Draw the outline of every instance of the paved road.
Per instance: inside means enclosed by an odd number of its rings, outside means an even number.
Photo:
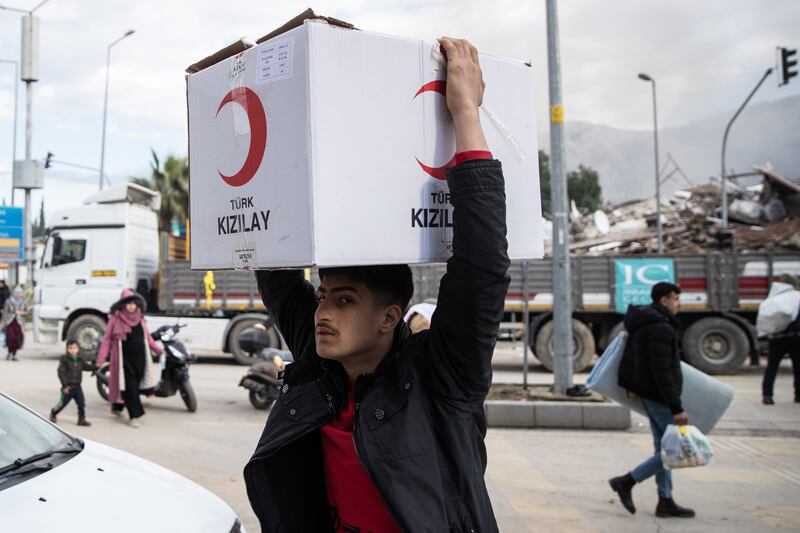
[[[487,439],[489,458],[487,481],[501,528],[505,532],[547,531],[560,532],[720,531],[725,533],[800,530],[800,439],[788,435],[800,427],[800,404],[791,404],[791,378],[785,366],[778,378],[777,406],[768,409],[757,404],[760,375],[752,370],[726,380],[737,388],[738,397],[725,419],[726,429],[712,440],[718,454],[712,466],[675,473],[676,500],[697,507],[698,518],[687,521],[655,519],[652,513],[655,503],[655,488],[652,481],[636,489],[635,498],[641,512],[634,516],[627,515],[607,487],[605,479],[625,471],[649,454],[651,443],[646,427],[637,425],[628,432],[490,430]],[[69,406],[59,418],[60,425],[69,432],[126,450],[170,468],[212,490],[235,508],[250,532],[259,530],[246,498],[241,472],[261,432],[266,415],[251,408],[244,391],[236,386],[245,368],[230,364],[226,358],[206,357],[190,371],[200,404],[198,413],[186,413],[179,398],[145,400],[146,415],[141,429],[130,428],[110,415],[88,378],[84,385],[88,399],[88,418],[95,424],[89,428],[77,428],[74,406]],[[0,361],[0,389],[45,415],[58,395],[56,368],[60,347],[32,345],[21,353],[21,362]],[[496,381],[518,381],[521,349],[504,344],[498,348]],[[546,383],[550,376],[535,366],[530,380]],[[757,437],[753,431],[758,420],[767,421]]]

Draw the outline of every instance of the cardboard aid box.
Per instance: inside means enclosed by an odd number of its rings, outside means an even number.
[[[438,44],[407,40],[340,27],[323,20],[307,18],[294,27],[251,48],[241,41],[190,68],[187,83],[189,127],[191,262],[192,269],[239,269],[439,262],[450,258],[453,216],[444,174],[455,153],[453,126],[444,100],[446,68],[438,52]],[[532,68],[524,63],[481,54],[480,59],[487,88],[480,117],[491,152],[503,165],[506,186],[509,253],[512,259],[541,258],[543,251]]]

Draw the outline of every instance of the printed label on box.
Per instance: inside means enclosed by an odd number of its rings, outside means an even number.
[[[259,47],[258,52],[258,59],[257,84],[289,79],[292,79],[293,58],[293,39],[285,39],[263,47]]]

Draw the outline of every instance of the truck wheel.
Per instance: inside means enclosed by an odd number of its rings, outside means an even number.
[[[233,326],[229,334],[228,345],[230,352],[238,364],[248,366],[258,361],[259,359],[256,354],[251,354],[244,351],[239,344],[239,339],[242,334],[256,324],[264,322],[257,319],[246,319],[240,321]],[[276,348],[280,348],[280,339],[273,325],[266,331],[270,339],[269,347]]]
[[[79,354],[82,358],[88,361],[93,361],[95,358],[106,327],[106,321],[95,315],[86,314],[79,317],[72,322],[69,327],[67,333],[67,339],[74,339],[78,344],[80,349]]]
[[[747,336],[738,325],[729,320],[719,317],[707,317],[694,322],[685,332],[682,342],[684,357],[689,364],[702,371],[711,374],[731,374],[736,372],[742,365],[749,353],[749,341]]]
[[[579,372],[587,368],[592,362],[596,349],[596,345],[592,332],[587,326],[577,319],[572,319],[573,339],[573,372]],[[539,329],[532,350],[548,371],[552,372],[554,368],[553,349],[554,321],[550,320]]]
[[[625,331],[624,322],[621,321],[611,328],[607,334],[603,338],[602,344],[598,347],[600,351],[600,356],[602,353],[611,343],[617,335],[623,331]]]

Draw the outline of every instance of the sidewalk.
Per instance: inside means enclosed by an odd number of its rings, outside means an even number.
[[[775,388],[776,406],[764,406],[761,402],[761,381],[766,362],[764,358],[760,367],[743,366],[737,375],[716,377],[734,388],[736,395],[729,409],[714,430],[714,435],[771,436],[800,437],[800,404],[793,402],[793,381],[791,363],[788,359],[784,360],[779,372]],[[494,383],[522,383],[523,350],[521,343],[499,342],[493,359]],[[553,375],[547,371],[529,351],[530,365],[529,384],[552,384]],[[632,412],[632,427],[649,432],[647,418]],[[574,383],[584,383],[589,371],[574,375]]]
[[[716,454],[712,464],[702,468],[686,469],[673,472],[675,498],[678,503],[696,509],[697,517],[693,519],[661,519],[653,516],[657,500],[655,484],[651,478],[633,489],[637,513],[632,516],[624,509],[608,486],[607,479],[625,473],[652,453],[652,439],[649,435],[625,432],[490,430],[486,439],[490,461],[486,476],[497,519],[503,532],[594,533],[682,532],[759,533],[800,530],[800,443],[796,439],[753,437],[716,437],[711,440]]]

